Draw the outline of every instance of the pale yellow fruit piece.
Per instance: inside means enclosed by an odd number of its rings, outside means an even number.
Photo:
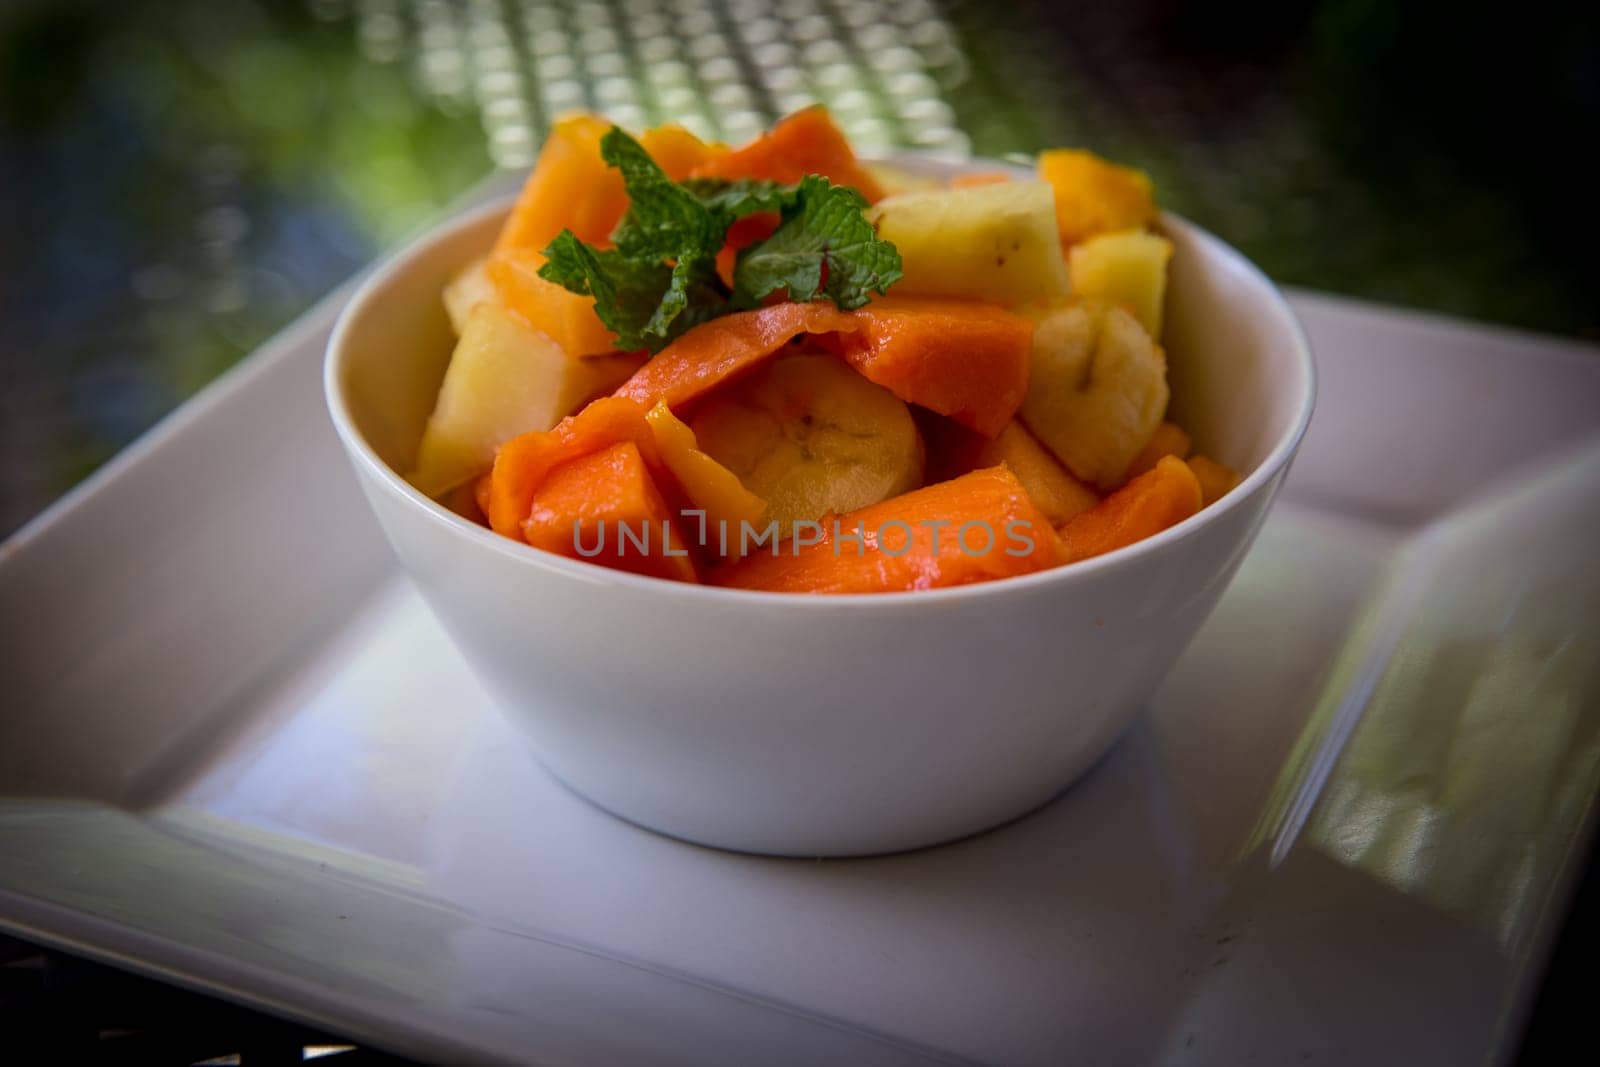
[[[894,244],[901,255],[903,277],[894,287],[895,296],[930,296],[964,298],[1010,305],[1052,301],[1068,293],[1068,276],[1056,226],[1054,198],[1049,185],[1039,181],[1020,181],[908,193],[883,199],[868,212],[880,236]]]
[[[921,175],[891,164],[870,162],[861,164],[867,173],[876,181],[886,197],[909,192],[941,188],[941,183],[936,179],[925,175]]]
[[[921,439],[906,404],[882,387],[866,380],[837,357],[825,354],[798,354],[780,358],[712,395],[699,408],[691,424],[701,449],[737,475],[742,484],[767,502],[767,515],[786,533],[797,520],[818,520],[830,513],[846,513],[920,486],[925,458]]]
[[[729,530],[738,531],[742,522],[756,523],[767,509],[765,501],[745,487],[734,473],[700,449],[693,430],[674,415],[662,400],[647,415],[647,421],[665,464],[695,507],[705,512],[705,529],[718,530],[724,522]],[[707,543],[715,543],[708,534]]]
[[[1112,163],[1086,150],[1058,149],[1040,153],[1037,165],[1038,175],[1053,187],[1057,223],[1061,240],[1070,245],[1099,233],[1142,227],[1154,221],[1157,213],[1151,180],[1143,172]]]
[[[1070,301],[1037,313],[1029,385],[1019,413],[1027,426],[1076,477],[1104,491],[1122,483],[1127,470],[1163,418],[1169,398],[1164,354],[1130,313],[1102,300]]]
[[[465,331],[467,321],[473,308],[481,301],[501,299],[487,272],[487,256],[466,266],[447,284],[443,292],[443,300],[453,328],[458,337]]]
[[[1094,507],[1101,499],[1095,492],[1075,477],[1018,420],[1012,420],[998,436],[984,443],[979,452],[977,466],[986,467],[1003,464],[1016,475],[1036,507],[1055,525],[1060,525],[1073,516]]]
[[[1094,236],[1072,247],[1068,255],[1070,284],[1074,295],[1102,298],[1131,310],[1153,339],[1160,339],[1168,264],[1174,248],[1164,237],[1141,230],[1126,230]]]
[[[496,300],[479,301],[469,314],[446,371],[434,409],[424,429],[415,467],[408,479],[421,491],[435,498],[490,468],[498,445],[524,432],[549,429],[591,396],[614,389],[640,365],[634,356],[571,357],[544,334],[535,330]]]

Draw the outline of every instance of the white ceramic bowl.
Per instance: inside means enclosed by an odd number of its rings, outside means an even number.
[[[1220,502],[1158,536],[1099,558],[1038,574],[956,589],[875,596],[801,596],[697,587],[629,575],[546,554],[473,525],[424,497],[403,481],[453,344],[439,292],[455,271],[488,248],[509,205],[501,202],[447,223],[396,255],[360,288],[334,329],[326,369],[327,404],[366,494],[399,559],[479,677],[549,771],[592,802],[635,823],[696,842],[751,852],[809,856],[891,852],[959,838],[1019,816],[1058,794],[1101,756],[1130,724],[1214,606],[1258,532],[1313,410],[1314,372],[1304,334],[1276,288],[1246,260],[1207,233],[1169,216],[1164,228],[1176,245],[1165,326],[1175,414],[1206,453],[1247,472],[1243,483]]]

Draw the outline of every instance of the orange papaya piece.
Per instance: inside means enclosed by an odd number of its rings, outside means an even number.
[[[687,549],[670,522],[668,506],[658,490],[637,444],[629,439],[569,461],[553,469],[533,497],[528,517],[520,524],[523,537],[531,546],[553,553],[629,572],[688,582],[697,580]]]
[[[948,416],[990,438],[998,434],[1012,420],[1026,392],[1031,361],[1033,323],[1025,318],[991,305],[968,301],[893,297],[879,299],[851,313],[860,325],[840,340],[841,352],[860,373],[904,400]]]
[[[662,464],[644,409],[630,401],[603,397],[563,420],[549,431],[534,431],[514,437],[499,447],[491,472],[486,513],[492,530],[520,540],[523,521],[528,517],[534,497],[554,467],[625,441],[632,441],[653,469]]]
[[[664,465],[671,473],[689,503],[705,513],[705,521],[710,527],[717,528],[724,522],[736,530],[742,522],[757,522],[767,509],[766,502],[743,485],[734,473],[700,448],[693,430],[673,414],[663,401],[647,412],[646,418],[653,432]]]
[[[1070,519],[1058,529],[1067,561],[1071,562],[1100,555],[1145,539],[1182,521],[1200,510],[1202,500],[1201,487],[1192,470],[1183,460],[1169,455],[1158,460],[1155,467],[1109,495],[1096,506]]]
[[[572,292],[539,276],[538,270],[546,262],[542,253],[528,248],[514,248],[492,254],[487,265],[488,275],[505,304],[533,327],[548,336],[571,356],[597,355],[617,350],[616,338],[597,317],[592,297]]]
[[[754,548],[744,559],[717,572],[712,580],[727,587],[766,591],[833,594],[896,592],[957,586],[1028,573],[1056,565],[1061,559],[1057,535],[1014,475],[1004,467],[995,467],[919,489],[823,522],[815,540],[803,536],[803,526],[791,540],[778,543],[774,551]]]
[[[854,187],[870,203],[882,198],[883,190],[878,181],[860,164],[846,138],[821,105],[803,109],[781,120],[770,130],[748,144],[697,166],[690,174],[695,177],[764,179],[786,184],[797,183],[808,174],[820,174],[835,184]]]
[[[1086,150],[1056,149],[1040,153],[1037,163],[1037,174],[1053,187],[1059,234],[1063,242],[1070,245],[1097,234],[1141,227],[1153,222],[1158,214],[1151,180],[1142,171],[1112,163]]]
[[[674,409],[776,353],[793,338],[804,333],[828,333],[855,329],[857,318],[827,302],[783,303],[755,310],[731,314],[693,327],[660,351],[615,392],[614,396],[631,400],[647,410],[662,402]]]
[[[708,165],[729,153],[728,147],[721,144],[704,142],[681,125],[667,124],[647,130],[639,137],[640,144],[669,178],[678,182],[689,176],[696,168]]]
[[[591,355],[615,350],[615,337],[595,315],[592,298],[571,292],[537,275],[544,262],[543,250],[565,228],[588,243],[605,246],[628,204],[619,172],[606,165],[600,155],[600,141],[613,124],[596,116],[579,115],[556,122],[497,242],[487,268],[489,278],[507,305],[573,356]],[[727,151],[726,147],[707,145],[680,126],[663,126],[644,132],[639,141],[669,176],[678,179]]]
[[[518,248],[542,251],[562,229],[571,229],[580,239],[592,243],[606,243],[628,204],[620,173],[600,159],[600,141],[613,124],[595,115],[574,115],[555,123],[496,243],[495,252]]]
[[[1196,455],[1188,458],[1188,463],[1200,485],[1202,498],[1202,506],[1208,506],[1228,493],[1240,483],[1242,477],[1236,471],[1203,455]]]

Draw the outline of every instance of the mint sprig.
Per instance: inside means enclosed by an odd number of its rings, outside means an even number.
[[[845,311],[866,305],[872,292],[884,293],[901,275],[901,258],[893,244],[880,238],[864,214],[868,203],[854,188],[831,185],[826,178],[810,174],[802,179],[789,203],[783,207],[780,227],[768,238],[741,251],[734,272],[734,303],[752,308],[772,293],[785,292],[792,301],[808,301],[824,295]]]
[[[856,191],[811,174],[794,187],[753,180],[692,179],[681,183],[670,180],[637,141],[615,126],[601,139],[601,159],[621,172],[630,204],[606,250],[586,243],[564,229],[545,250],[540,276],[573,292],[594,297],[597,316],[617,336],[619,349],[658,351],[690,327],[736,310],[754,307],[778,291],[799,303],[826,297],[845,310],[864,305],[872,290],[883,294],[901,275],[899,256],[891,243],[879,239],[865,216],[866,201]],[[714,264],[733,222],[761,211],[779,213],[782,222],[772,236],[741,251],[731,292],[718,275]]]

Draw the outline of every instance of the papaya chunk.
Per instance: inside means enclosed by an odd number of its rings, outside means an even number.
[[[556,121],[496,243],[495,253],[518,247],[541,252],[562,229],[570,229],[582,240],[593,243],[606,242],[628,205],[620,172],[609,167],[600,157],[600,141],[613,124],[598,116],[583,114]]]
[[[522,538],[522,523],[528,516],[536,493],[556,466],[626,441],[632,441],[651,468],[660,468],[661,459],[643,408],[630,401],[603,397],[563,420],[549,431],[535,431],[516,436],[499,447],[491,473],[486,512],[492,530],[514,539]]]
[[[728,147],[719,143],[705,143],[691,132],[678,124],[666,124],[645,131],[639,138],[640,144],[670,179],[680,181],[688,176],[698,167],[707,165],[729,153]]]
[[[1228,493],[1240,483],[1242,477],[1236,471],[1203,455],[1196,455],[1188,458],[1188,463],[1200,485],[1202,498],[1202,506],[1208,506]]]
[[[1086,150],[1058,149],[1040,153],[1037,163],[1038,176],[1050,183],[1054,190],[1059,233],[1064,244],[1074,244],[1097,234],[1145,226],[1154,221],[1158,214],[1150,178],[1141,171],[1112,163]]]
[[[648,469],[637,443],[629,439],[565,463],[552,470],[534,495],[528,517],[520,524],[524,539],[535,548],[624,571],[681,581],[696,581],[694,567],[669,518],[669,510]]]
[[[952,418],[989,438],[998,435],[1015,415],[1027,391],[1034,325],[1027,319],[990,305],[955,300],[882,298],[850,314],[860,325],[840,342],[842,354],[861,374],[906,400]]]
[[[1189,465],[1171,455],[1160,458],[1153,469],[1141,475],[1108,496],[1093,508],[1070,519],[1058,529],[1067,561],[1072,562],[1097,556],[1140,541],[1182,521],[1200,510],[1202,499],[1201,487]]]
[[[487,277],[509,307],[575,357],[614,351],[616,339],[594,313],[593,299],[570,291],[537,275],[545,260],[543,250],[565,228],[587,243],[605,247],[629,204],[619,172],[606,164],[600,154],[600,141],[613,124],[595,115],[578,115],[556,122],[498,240],[486,268]],[[667,125],[644,132],[639,143],[674,181],[727,153],[726,146],[706,144],[682,127]]]
[[[1013,474],[1004,467],[994,467],[924,488],[821,522],[817,541],[797,535],[769,552],[759,548],[714,575],[715,583],[729,587],[764,591],[830,594],[897,592],[957,586],[1034,572],[1060,563],[1060,545],[1054,531]]]
[[[766,501],[743,485],[737,475],[700,448],[694,431],[674,415],[664,402],[656,405],[646,416],[665,465],[670,471],[690,503],[703,512],[708,526],[718,529],[723,522],[736,530],[742,522],[757,522],[767,509]]]
[[[498,239],[487,264],[487,277],[508,307],[574,357],[614,350],[614,338],[595,315],[592,299],[571,292],[538,276],[544,262],[543,249],[564,229],[571,229],[581,240],[605,243],[628,205],[620,173],[606,165],[600,155],[600,140],[612,125],[596,115],[574,115],[555,123]]]
[[[845,136],[834,123],[824,107],[816,105],[797,112],[781,120],[770,130],[748,144],[699,165],[691,171],[691,176],[733,179],[764,179],[786,184],[795,184],[808,174],[821,174],[834,184],[854,187],[870,204],[884,195],[880,184],[857,159]]]
[[[488,276],[505,305],[535,329],[550,337],[569,355],[575,357],[601,354],[617,350],[616,338],[602,323],[595,312],[593,298],[570,291],[539,276],[538,271],[546,261],[542,252],[529,248],[513,248],[492,254],[487,265]]]
[[[662,402],[674,409],[767,358],[801,333],[828,333],[854,330],[859,322],[854,314],[841,312],[830,302],[776,304],[765,308],[728,315],[694,327],[668,345],[615,391],[614,396],[630,400],[647,410]]]

